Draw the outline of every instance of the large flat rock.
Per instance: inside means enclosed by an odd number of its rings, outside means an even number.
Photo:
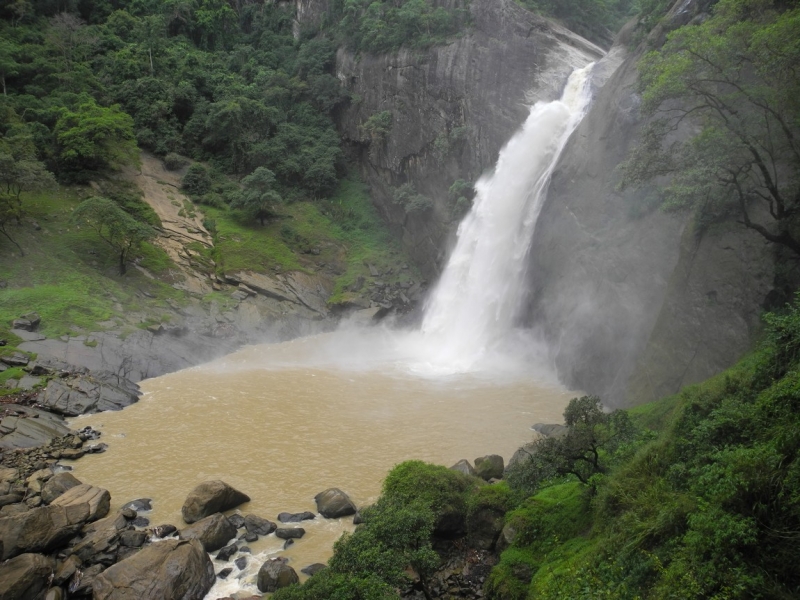
[[[28,552],[48,552],[65,543],[80,531],[89,518],[89,505],[84,503],[65,506],[50,506],[33,509],[14,516],[0,518],[0,561]]]
[[[37,447],[48,443],[53,439],[74,433],[62,418],[49,412],[33,408],[11,404],[3,407],[5,412],[15,413],[20,416],[9,415],[0,419],[0,448],[4,449]]]
[[[51,506],[62,506],[66,507],[86,504],[89,508],[89,512],[88,521],[95,521],[104,517],[108,514],[110,506],[110,494],[107,490],[87,484],[80,484],[69,489],[52,501]]]

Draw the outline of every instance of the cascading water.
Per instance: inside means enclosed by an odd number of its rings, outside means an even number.
[[[426,356],[431,362],[455,371],[468,371],[510,333],[518,316],[524,294],[526,261],[537,219],[541,211],[552,171],[569,137],[584,115],[590,100],[589,78],[593,63],[573,72],[560,99],[552,102],[539,102],[534,105],[524,125],[502,149],[494,172],[481,178],[475,185],[476,195],[473,207],[458,228],[458,240],[439,282],[429,299],[422,326]]]

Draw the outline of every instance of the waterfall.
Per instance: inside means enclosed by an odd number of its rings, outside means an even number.
[[[468,371],[512,331],[519,314],[526,286],[525,276],[527,259],[536,223],[544,202],[551,174],[567,140],[584,115],[590,101],[589,82],[590,65],[573,72],[560,99],[552,102],[538,102],[533,106],[525,123],[501,151],[494,172],[483,176],[475,185],[476,195],[472,209],[459,226],[457,241],[445,269],[426,306],[422,326],[429,360],[455,371]]]

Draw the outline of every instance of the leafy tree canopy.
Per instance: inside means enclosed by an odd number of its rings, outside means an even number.
[[[95,231],[102,240],[114,250],[118,258],[119,275],[125,275],[127,268],[127,264],[132,254],[136,252],[142,242],[155,236],[155,231],[149,226],[137,220],[123,210],[113,201],[107,198],[99,197],[91,197],[77,206],[73,212],[72,219],[76,223],[87,226]]]
[[[800,208],[800,80],[795,69],[800,62],[800,8],[769,0],[723,0],[715,6],[714,16],[699,24],[689,25],[672,32],[663,48],[647,55],[640,64],[644,112],[654,117],[643,134],[643,141],[623,167],[622,185],[644,185],[656,177],[669,177],[670,182],[663,191],[662,204],[668,210],[696,208],[705,224],[729,214],[770,241],[800,253],[796,219]],[[695,127],[697,134],[687,136],[683,133]]]

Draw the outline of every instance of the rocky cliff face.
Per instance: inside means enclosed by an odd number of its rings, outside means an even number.
[[[625,59],[598,94],[591,109],[571,139],[553,176],[547,202],[538,223],[531,254],[531,322],[541,327],[552,346],[556,366],[563,381],[572,387],[600,395],[612,405],[630,405],[654,400],[713,375],[731,364],[750,348],[759,330],[759,314],[774,284],[774,249],[756,234],[731,221],[700,231],[691,215],[667,215],[648,204],[648,190],[618,192],[618,166],[636,145],[643,124],[636,87],[636,64],[644,48],[664,39],[662,30],[653,33],[648,43]],[[691,16],[693,4],[682,2],[667,17],[673,24]],[[628,35],[624,32],[611,54],[624,53]]]
[[[540,99],[556,99],[572,70],[600,57],[603,50],[563,28],[525,10],[509,0],[471,0],[468,9],[472,26],[464,35],[447,45],[420,51],[405,50],[384,56],[356,55],[340,49],[337,58],[337,75],[354,98],[337,116],[339,128],[366,181],[371,185],[373,198],[381,212],[425,274],[434,277],[446,255],[448,238],[461,218],[447,189],[459,178],[471,183],[495,163],[500,148],[526,118],[529,105]],[[394,190],[406,183],[431,201],[405,207],[393,200]],[[370,128],[367,120],[380,114],[390,124],[385,134]],[[303,13],[307,19],[319,19],[319,15],[305,7]]]

